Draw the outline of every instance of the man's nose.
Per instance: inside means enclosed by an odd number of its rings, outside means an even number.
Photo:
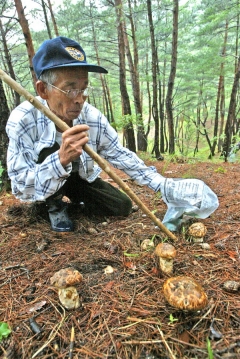
[[[77,103],[82,103],[86,100],[86,96],[83,96],[83,93],[81,92],[80,91],[74,99],[74,102]]]

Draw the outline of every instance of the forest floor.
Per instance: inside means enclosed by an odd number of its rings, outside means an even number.
[[[162,285],[169,276],[160,271],[154,249],[142,250],[140,244],[145,239],[153,239],[155,245],[166,239],[166,235],[140,210],[134,212],[127,218],[87,218],[76,208],[69,207],[69,213],[75,224],[75,231],[71,233],[57,233],[50,230],[50,226],[47,218],[31,206],[21,203],[9,193],[1,193],[0,201],[0,320],[8,323],[12,331],[8,341],[1,342],[7,349],[7,358],[24,359],[36,358],[133,359],[197,359],[240,358],[240,290],[233,292],[226,291],[223,286],[226,280],[240,281],[240,165],[228,163],[215,164],[198,162],[186,163],[149,161],[149,165],[155,165],[160,173],[166,177],[185,178],[199,178],[209,185],[218,196],[220,204],[218,209],[207,219],[201,220],[208,229],[204,241],[210,245],[210,249],[204,249],[188,240],[187,230],[190,224],[184,224],[178,232],[174,232],[178,239],[174,244],[177,250],[172,276],[185,275],[196,279],[202,286],[208,297],[208,305],[200,311],[182,311],[170,306],[164,297]],[[80,271],[83,276],[83,282],[77,286],[82,305],[76,310],[66,310],[60,304],[57,291],[50,284],[50,279],[55,272],[65,267],[72,267]],[[116,171],[129,186],[161,221],[166,211],[165,203],[146,187],[139,186],[128,179],[124,173]],[[114,270],[112,274],[105,274],[105,268],[110,265]],[[103,178],[108,181],[112,180],[104,173]],[[71,341],[72,327],[75,333]]]

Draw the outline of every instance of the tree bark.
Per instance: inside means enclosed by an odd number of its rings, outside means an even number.
[[[125,44],[127,55],[131,76],[132,85],[134,102],[137,124],[137,146],[139,151],[147,151],[147,138],[144,130],[144,126],[142,112],[141,96],[140,87],[139,77],[138,64],[139,64],[138,49],[136,35],[135,26],[132,14],[132,9],[131,2],[132,1],[128,0],[129,15],[129,19],[131,27],[131,35],[133,46],[133,55],[134,61],[132,58],[130,47],[127,34],[126,29],[124,33],[125,37]],[[126,28],[126,24],[125,27]]]
[[[2,40],[4,50],[4,54],[6,62],[10,76],[15,80],[16,80],[16,78],[12,63],[10,53],[8,49],[7,42],[5,34],[5,32],[2,25],[1,18],[0,19],[0,28]],[[12,93],[14,100],[14,107],[18,106],[20,103],[20,96],[16,91],[12,92]]]
[[[100,73],[99,75],[100,77],[104,97],[104,101],[108,119],[111,123],[115,122],[114,119],[114,113],[113,111],[111,97],[107,82],[105,80],[104,75]],[[92,10],[93,4],[94,3],[90,2],[90,7],[89,5],[90,13],[91,24],[92,30],[94,47],[96,55],[98,65],[101,66],[97,42],[97,37],[95,28],[93,15]]]
[[[21,0],[14,0],[16,8],[18,15],[19,20],[22,30],[25,40],[26,48],[27,46],[28,59],[30,67],[30,70],[34,86],[34,88],[37,80],[34,70],[33,71],[32,59],[34,55],[34,49],[32,41],[32,39],[30,31],[28,24],[28,22],[25,16],[24,11]]]
[[[217,144],[218,140],[217,139],[218,134],[221,136],[222,132],[219,131],[219,133],[218,133],[219,121],[219,116],[222,120],[220,113],[220,109],[222,94],[223,89],[224,91],[224,62],[222,62],[220,66],[220,74],[219,78],[217,95],[216,106],[214,124],[214,130],[213,134],[214,138],[213,140],[211,156],[215,156],[215,151]],[[224,42],[222,52],[222,57],[225,58],[226,54],[226,49],[228,33],[228,21],[226,21],[225,30]],[[222,129],[220,125],[220,130],[222,131]]]
[[[122,0],[115,0],[115,8],[117,17],[118,25],[118,39],[119,61],[120,88],[122,103],[123,116],[126,120],[126,124],[124,126],[124,136],[126,140],[126,147],[130,149],[131,151],[136,152],[136,147],[134,131],[133,126],[131,119],[131,108],[130,101],[127,89],[126,80],[126,74],[125,53],[124,32],[124,28],[122,8]]]
[[[173,107],[173,91],[175,78],[176,74],[177,58],[178,36],[178,15],[179,9],[178,11],[179,0],[173,0],[174,7],[173,10],[173,22],[172,45],[172,52],[171,65],[171,69],[169,77],[168,88],[166,98],[166,109],[168,122],[169,138],[169,152],[170,154],[174,154],[175,150],[175,142],[174,130]]]
[[[147,0],[148,17],[150,33],[151,42],[152,64],[152,76],[153,88],[152,109],[152,114],[155,124],[155,130],[154,143],[153,152],[155,152],[155,154],[156,158],[160,158],[161,154],[160,155],[159,144],[159,124],[158,103],[158,99],[157,78],[157,64],[158,60],[155,42],[154,26],[153,24],[152,13],[151,0]]]
[[[10,183],[8,179],[7,168],[6,160],[7,156],[7,150],[8,138],[5,129],[8,117],[9,117],[9,111],[5,94],[2,81],[0,79],[0,167],[2,167],[4,171],[3,172],[0,178],[0,187],[1,191],[4,188],[9,189],[10,185]]]
[[[51,40],[52,36],[51,31],[47,15],[46,6],[44,0],[41,1],[44,15],[45,21],[45,22],[47,29],[48,35]]]
[[[53,25],[55,34],[57,36],[59,36],[59,34],[57,25],[55,17],[53,12],[52,5],[50,0],[48,0],[48,5],[50,12]]]
[[[236,100],[239,82],[240,74],[240,55],[238,58],[237,70],[234,77],[234,80],[232,88],[230,101],[229,106],[227,119],[224,132],[225,134],[225,138],[223,148],[223,153],[225,162],[227,162],[227,158],[229,154],[230,150],[233,131],[236,120]]]

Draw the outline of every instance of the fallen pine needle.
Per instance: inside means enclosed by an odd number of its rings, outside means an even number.
[[[49,338],[34,354],[31,358],[32,359],[33,359],[49,344],[55,337],[63,324],[67,318],[65,315],[65,309],[62,307],[64,314],[61,319],[60,323],[56,324],[54,328],[52,330],[49,336]],[[51,301],[50,301],[54,308],[59,312],[56,308]]]
[[[164,337],[163,333],[158,326],[158,330],[162,338],[163,342],[165,346],[169,352],[171,359],[176,359],[175,355],[173,354],[169,346]]]
[[[69,359],[72,359],[73,357],[73,350],[74,346],[75,336],[74,326],[72,326],[71,333],[70,342],[69,355]]]

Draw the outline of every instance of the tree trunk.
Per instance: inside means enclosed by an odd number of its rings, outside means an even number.
[[[240,55],[238,58],[238,63],[237,70],[235,74],[234,80],[232,88],[230,101],[229,106],[227,119],[224,132],[225,134],[225,138],[223,148],[223,153],[225,161],[226,162],[227,162],[227,158],[230,150],[233,131],[236,120],[236,100],[238,87],[239,83],[240,73]]]
[[[107,97],[106,103],[107,101],[109,104],[110,113],[109,118],[109,122],[113,124],[115,124],[115,121],[113,107],[112,100],[108,84],[106,80],[106,77],[104,77],[104,87],[106,91]],[[116,125],[113,126],[116,128]]]
[[[146,137],[147,137],[150,131],[150,126],[152,110],[151,97],[150,84],[148,78],[149,78],[148,65],[148,53],[146,53],[146,82],[148,98],[148,122],[147,126]],[[146,48],[148,48],[148,44],[146,42]]]
[[[27,49],[29,63],[30,67],[30,71],[31,73],[34,86],[35,88],[36,81],[37,79],[33,69],[32,60],[32,59],[34,55],[34,49],[30,32],[28,24],[28,22],[25,16],[24,11],[21,0],[14,0],[16,8],[18,15],[19,20],[22,30],[24,36],[25,42]]]
[[[10,182],[8,181],[7,166],[6,161],[7,155],[7,150],[8,138],[5,129],[8,117],[9,117],[9,111],[5,94],[2,81],[0,79],[0,167],[2,167],[4,171],[3,172],[0,178],[0,187],[1,191],[4,188],[9,189],[10,185]]]
[[[131,110],[130,101],[127,89],[126,80],[126,75],[125,54],[124,31],[123,17],[122,8],[122,0],[115,0],[115,8],[117,17],[118,25],[118,38],[119,60],[119,65],[120,87],[121,97],[122,103],[123,115],[126,120],[126,124],[124,127],[124,136],[126,140],[126,145],[131,151],[136,152],[135,136],[134,134],[133,125],[131,119]]]
[[[176,73],[177,58],[178,36],[178,11],[179,13],[178,6],[179,0],[173,0],[174,7],[173,10],[173,24],[172,45],[172,49],[171,68],[169,77],[168,88],[166,98],[166,109],[168,121],[169,139],[169,153],[172,154],[175,152],[175,145],[174,140],[175,142],[174,130],[173,107],[173,92],[174,84]]]
[[[222,92],[224,88],[224,62],[222,62],[220,66],[220,74],[219,78],[217,95],[216,106],[214,124],[214,130],[213,135],[214,137],[212,147],[212,151],[211,156],[215,156],[215,149],[217,145],[218,128],[219,122],[220,106],[221,102]],[[222,52],[222,58],[224,59],[226,55],[226,49],[228,33],[228,21],[226,21],[225,30],[224,42]],[[218,134],[220,135],[219,136],[223,133],[222,132]]]
[[[223,144],[223,140],[222,135],[224,131],[224,127],[225,111],[225,89],[224,80],[222,83],[222,88],[220,102],[220,122],[219,135],[218,148],[218,152],[221,152],[222,150]]]
[[[237,72],[238,64],[239,48],[239,33],[240,17],[240,12],[238,11],[236,15],[237,16],[236,25],[236,34],[235,51],[235,73]],[[236,5],[236,9],[239,9],[240,1],[238,0],[237,1]]]
[[[157,64],[158,60],[156,48],[155,43],[155,38],[153,21],[152,17],[152,13],[151,0],[147,0],[148,17],[149,23],[150,34],[151,42],[152,64],[152,75],[153,89],[152,110],[152,114],[155,124],[155,130],[154,143],[153,152],[155,152],[155,155],[157,159],[161,157],[160,151],[159,148],[159,122],[158,105],[158,101],[157,94],[158,96],[157,81]]]
[[[108,85],[104,78],[104,75],[100,73],[99,75],[101,81],[104,98],[105,105],[107,114],[107,119],[108,117],[109,122],[114,122],[114,115],[112,105],[111,97],[110,92],[108,88]],[[90,8],[89,6],[90,11],[90,15],[91,23],[93,38],[94,47],[96,55],[98,65],[101,66],[98,49],[97,41],[97,37],[95,28],[93,15],[92,13],[92,9],[93,3],[90,2]]]
[[[59,36],[58,28],[56,22],[52,7],[51,1],[49,0],[48,0],[48,4],[50,12],[53,25],[55,34],[57,36]]]
[[[139,151],[147,151],[147,139],[146,135],[144,131],[144,126],[142,112],[141,96],[140,89],[139,75],[138,66],[139,61],[138,54],[138,50],[136,36],[135,25],[133,20],[131,2],[132,1],[128,0],[129,16],[130,23],[131,27],[131,36],[133,44],[134,61],[133,61],[127,34],[126,31],[124,32],[125,36],[125,44],[128,61],[131,75],[132,86],[133,92],[135,111],[136,115],[137,129],[137,143]]]
[[[44,0],[41,1],[44,15],[45,21],[45,22],[47,29],[48,35],[50,39],[52,38],[51,31],[48,19],[47,14],[46,8]]]
[[[0,28],[2,39],[3,46],[4,50],[5,59],[7,64],[9,74],[16,82],[16,78],[12,63],[11,58],[10,52],[9,52],[6,39],[5,33],[2,25],[1,18],[0,19]],[[17,92],[12,90],[12,92],[14,100],[14,107],[18,106],[20,103],[20,96]]]
[[[160,78],[160,71],[158,63],[157,65],[157,72],[159,80],[158,81],[158,97],[159,107],[160,125],[160,152],[163,153],[164,151],[165,142],[164,133],[164,98],[162,92],[162,86]]]

